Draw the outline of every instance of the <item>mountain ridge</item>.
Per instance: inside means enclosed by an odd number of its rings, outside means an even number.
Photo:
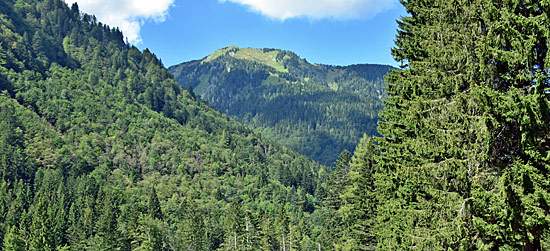
[[[363,134],[376,135],[376,124],[378,120],[378,112],[383,106],[385,84],[383,77],[393,67],[384,65],[370,64],[343,66],[333,66],[317,64],[311,64],[291,51],[276,49],[256,49],[231,46],[217,50],[212,54],[201,59],[182,63],[168,68],[182,86],[189,89],[218,109],[260,132],[280,142],[284,145],[325,165],[332,165],[340,152],[344,150],[353,151]]]
[[[383,81],[382,77],[390,70],[397,69],[393,66],[373,63],[361,63],[346,65],[337,65],[310,63],[304,58],[299,57],[296,53],[288,50],[269,48],[256,48],[246,47],[228,46],[217,50],[211,54],[200,59],[192,60],[167,67],[175,76],[179,75],[178,66],[185,64],[192,64],[197,63],[204,64],[214,61],[219,58],[230,57],[237,59],[252,61],[272,68],[278,72],[289,73],[288,68],[292,65],[301,64],[306,65],[309,70],[313,69],[319,71],[330,69],[350,71],[369,81]],[[332,82],[338,73],[328,72],[326,78],[328,82]],[[376,73],[372,75],[373,67]],[[305,80],[306,82],[309,80],[306,76]],[[289,63],[284,61],[289,59]],[[185,86],[186,82],[181,84]],[[366,70],[367,67],[371,69]],[[364,74],[368,72],[371,74]],[[382,95],[383,93],[378,93]]]

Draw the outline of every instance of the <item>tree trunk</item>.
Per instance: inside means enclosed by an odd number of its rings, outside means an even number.
[[[293,232],[291,229],[290,233],[289,244],[289,251],[292,251],[293,242],[292,233]]]
[[[536,239],[532,242],[524,244],[523,249],[523,251],[541,251],[542,249],[540,239]]]

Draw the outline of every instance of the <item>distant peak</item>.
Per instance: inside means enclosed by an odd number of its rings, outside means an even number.
[[[213,53],[205,58],[203,61],[205,62],[209,62],[216,59],[217,58],[231,53],[229,52],[235,52],[239,50],[240,50],[240,48],[236,46],[229,46],[218,50]]]
[[[231,57],[243,60],[246,60],[269,66],[273,67],[278,71],[284,72],[288,72],[283,62],[286,59],[292,58],[296,59],[301,60],[295,53],[289,51],[277,49],[267,48],[260,49],[250,48],[242,48],[235,46],[229,46],[223,48],[216,51],[212,54],[206,57],[202,62],[209,62],[217,59],[221,57]]]

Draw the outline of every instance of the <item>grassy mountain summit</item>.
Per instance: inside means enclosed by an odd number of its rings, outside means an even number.
[[[278,71],[285,72],[289,72],[284,66],[282,60],[278,60],[277,56],[280,50],[261,50],[249,48],[241,48],[234,46],[229,46],[221,49],[206,57],[203,61],[206,62],[210,62],[215,60],[220,57],[229,56],[239,59],[253,61],[270,66],[274,68]]]
[[[352,151],[363,134],[375,135],[378,118],[378,111],[383,107],[384,89],[385,85],[383,77],[392,67],[383,65],[371,65],[333,66],[313,64],[291,52],[282,50],[241,48],[232,46],[221,49],[202,59],[184,63],[169,67],[170,72],[175,76],[176,80],[186,88],[190,88],[213,106],[230,115],[264,135],[273,138],[292,149],[326,165],[333,164],[339,153],[346,149]]]

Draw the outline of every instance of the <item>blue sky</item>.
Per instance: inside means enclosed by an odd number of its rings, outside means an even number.
[[[154,0],[65,0],[70,3],[77,1],[81,10],[94,14],[102,21],[113,26],[120,26],[127,37],[141,49],[148,48],[160,58],[166,66],[202,58],[223,47],[234,45],[241,47],[286,49],[293,51],[310,62],[334,65],[345,65],[361,63],[373,63],[399,65],[393,59],[390,52],[396,32],[397,25],[395,20],[406,14],[403,7],[396,0]]]

